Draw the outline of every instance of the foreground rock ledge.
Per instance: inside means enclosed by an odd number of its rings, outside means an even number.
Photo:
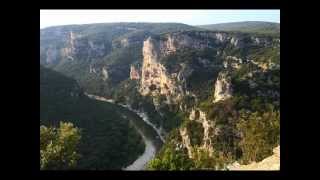
[[[277,147],[273,149],[274,154],[270,156],[259,162],[254,162],[250,164],[246,165],[241,165],[237,162],[236,162],[229,166],[228,167],[229,170],[245,170],[243,171],[250,170],[280,170],[280,146]]]

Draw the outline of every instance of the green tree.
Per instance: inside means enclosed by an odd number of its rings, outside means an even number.
[[[215,159],[210,156],[208,151],[203,149],[197,148],[196,148],[193,154],[194,165],[194,169],[205,170],[215,169],[217,164],[216,159]]]
[[[47,127],[43,125],[40,126],[40,169],[66,169],[71,168],[75,166],[77,161],[80,157],[77,151],[77,147],[79,143],[81,137],[80,130],[71,123],[60,122],[60,127],[58,128],[51,127]]]
[[[239,142],[239,146],[242,151],[242,161],[246,164],[252,161],[260,161],[268,156],[272,154],[272,149],[279,144],[280,136],[280,115],[279,111],[269,111],[262,114],[256,112],[249,115],[246,119],[240,117],[240,121],[237,125],[238,130],[240,130],[242,137],[241,141]]]
[[[170,147],[166,148],[162,156],[154,159],[149,162],[148,167],[149,170],[190,170],[193,165],[193,163],[191,159],[189,159],[187,155],[181,152],[177,151]]]

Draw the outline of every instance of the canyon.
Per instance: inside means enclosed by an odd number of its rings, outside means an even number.
[[[131,23],[125,24],[110,24],[54,27],[42,30],[40,34],[40,64],[52,69],[76,80],[89,98],[114,104],[122,107],[136,114],[157,136],[157,140],[164,144],[161,148],[155,147],[153,140],[147,137],[138,125],[134,126],[145,143],[145,152],[124,170],[141,170],[150,168],[149,162],[156,160],[161,163],[165,152],[171,151],[171,145],[175,144],[173,154],[180,154],[196,164],[199,158],[212,159],[216,164],[195,165],[191,168],[208,168],[214,170],[224,170],[227,164],[235,163],[244,158],[249,162],[261,161],[271,155],[272,149],[279,145],[278,122],[276,114],[280,109],[280,38],[278,34],[264,34],[207,30],[182,24],[157,24]],[[246,132],[258,133],[249,128],[256,126],[260,131],[272,134],[271,140],[261,140],[268,145],[255,156],[246,154],[247,143],[253,135]],[[257,114],[261,118],[269,118],[275,116],[276,118],[257,123],[249,118]],[[259,139],[254,141],[261,143]]]

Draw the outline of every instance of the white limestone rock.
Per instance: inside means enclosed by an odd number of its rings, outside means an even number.
[[[214,97],[214,101],[212,102],[216,102],[227,99],[231,97],[232,97],[232,90],[231,83],[231,79],[226,73],[222,72],[220,72],[216,81],[215,86]]]
[[[104,67],[102,69],[102,77],[103,81],[106,81],[109,77],[107,69]]]

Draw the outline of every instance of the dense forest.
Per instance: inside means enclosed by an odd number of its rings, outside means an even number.
[[[62,169],[68,168],[83,169],[121,169],[135,160],[144,150],[144,144],[141,138],[134,128],[127,119],[122,117],[121,110],[116,106],[109,103],[92,100],[85,96],[76,81],[66,77],[59,73],[41,66],[40,67],[40,125],[40,129],[47,128],[55,128],[59,126],[62,121],[72,123],[76,128],[80,130],[81,138],[78,140],[77,153],[79,157],[73,166],[61,166],[47,167]]]

